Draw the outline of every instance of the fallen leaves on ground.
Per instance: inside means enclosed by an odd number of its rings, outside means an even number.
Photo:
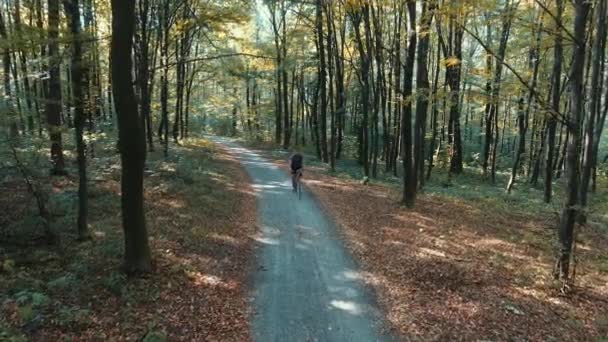
[[[338,221],[345,242],[360,264],[362,280],[374,289],[381,307],[395,330],[404,338],[418,340],[470,340],[593,341],[608,334],[608,270],[600,269],[594,261],[608,258],[605,248],[608,241],[607,237],[591,228],[579,234],[576,291],[569,297],[562,296],[551,277],[554,234],[552,218],[521,212],[483,207],[478,203],[435,195],[420,194],[413,210],[401,206],[399,189],[377,184],[363,185],[359,182],[329,176],[323,168],[307,167],[304,182],[322,203],[327,213]],[[281,167],[286,168],[285,161],[277,160]]]
[[[5,279],[0,286],[3,301],[0,307],[0,341],[5,336],[23,336],[35,341],[78,340],[139,340],[158,337],[174,341],[249,341],[249,306],[247,281],[253,253],[252,237],[255,233],[255,199],[249,187],[247,174],[227,153],[200,139],[192,139],[171,151],[172,156],[165,160],[159,151],[149,154],[145,182],[145,193],[148,229],[155,266],[154,272],[138,278],[126,278],[120,271],[122,252],[122,232],[120,214],[120,169],[115,167],[119,160],[115,154],[91,160],[90,223],[93,240],[77,244],[65,230],[75,230],[74,226],[61,227],[62,246],[35,246],[18,252],[7,246],[0,248],[2,260],[15,260],[10,274],[0,274]],[[57,189],[62,193],[74,192],[77,181],[68,177]],[[45,300],[34,303],[41,295]]]

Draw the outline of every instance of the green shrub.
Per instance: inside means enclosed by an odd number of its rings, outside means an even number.
[[[64,290],[69,288],[73,288],[77,283],[76,278],[72,273],[67,273],[67,274],[52,280],[47,283],[48,288],[52,289],[53,290]]]
[[[84,325],[88,324],[91,313],[89,309],[81,309],[77,307],[62,307],[57,313],[55,322],[60,326],[67,327],[71,327]]]
[[[126,276],[123,274],[118,272],[114,272],[105,278],[103,282],[105,287],[112,293],[118,296],[124,295],[126,292]]]
[[[15,295],[16,301],[19,306],[24,306],[30,304],[35,308],[39,308],[44,307],[49,304],[50,298],[41,292],[37,292],[28,290],[24,290],[19,292]]]
[[[5,325],[1,322],[0,323],[0,341],[9,342],[26,342],[27,338],[18,332]]]
[[[161,331],[157,331],[151,330],[145,336],[142,341],[145,342],[164,342],[168,341],[166,333]]]

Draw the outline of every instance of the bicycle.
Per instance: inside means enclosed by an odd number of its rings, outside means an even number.
[[[302,188],[300,179],[302,176],[302,169],[299,169],[295,171],[295,172],[292,176],[292,184],[296,194],[298,195],[298,199],[301,200]]]

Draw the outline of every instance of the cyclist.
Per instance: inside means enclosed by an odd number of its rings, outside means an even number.
[[[297,177],[301,177],[302,175],[303,161],[303,156],[299,153],[296,152],[289,157],[289,164],[292,176],[293,193],[297,191],[297,181],[298,181]]]

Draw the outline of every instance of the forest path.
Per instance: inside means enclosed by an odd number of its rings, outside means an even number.
[[[357,267],[336,232],[336,227],[309,193],[303,190],[301,201],[291,190],[290,176],[272,162],[226,138],[208,137],[230,151],[240,162],[250,175],[257,198],[258,212],[258,222],[261,226],[260,234],[256,239],[259,244],[257,268],[253,277],[254,297],[252,331],[253,338],[258,341],[374,341],[393,340],[388,336],[379,334],[383,324],[371,297],[360,282]]]

